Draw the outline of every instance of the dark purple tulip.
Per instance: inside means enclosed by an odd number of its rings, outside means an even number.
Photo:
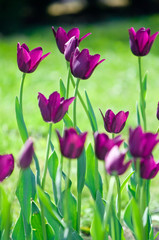
[[[32,161],[33,155],[34,153],[33,142],[31,138],[29,138],[25,143],[20,153],[18,164],[19,167],[23,169],[25,169],[29,167]]]
[[[127,31],[129,31],[130,45],[132,53],[137,56],[144,56],[148,54],[154,41],[157,36],[159,32],[157,32],[151,36],[150,35],[150,29],[140,28],[136,33],[133,27],[132,27]]]
[[[83,150],[85,141],[86,140],[87,132],[82,133],[78,135],[75,129],[73,128],[69,128],[71,129],[65,129],[63,139],[60,135],[58,131],[56,131],[59,139],[60,147],[62,155],[65,157],[72,159],[78,158],[81,154]]]
[[[52,27],[52,28],[56,41],[58,47],[60,51],[60,52],[64,54],[65,47],[64,47],[67,42],[73,37],[75,37],[77,40],[77,47],[81,41],[86,37],[92,33],[89,33],[85,35],[80,39],[79,38],[80,34],[80,30],[77,28],[73,28],[66,33],[66,31],[61,27],[58,28],[56,32],[53,26]]]
[[[124,163],[125,155],[126,155],[126,151],[124,152],[120,152],[118,146],[114,146],[108,153],[105,158],[105,166],[106,170],[108,173],[108,174],[112,175],[116,174],[117,175],[122,175],[127,169],[131,163],[131,161],[129,161],[126,163]]]
[[[14,159],[12,154],[8,154],[4,155],[0,155],[0,182],[2,182],[6,177],[10,176],[13,171],[14,167]]]
[[[142,130],[141,126],[139,126],[134,130],[130,128],[129,133],[129,149],[132,156],[136,158],[143,158],[148,157],[151,153],[156,144],[159,142],[157,139],[158,134],[154,134],[149,132],[144,133]]]
[[[122,139],[121,141],[121,136],[118,136],[112,139],[108,139],[110,138],[104,133],[101,134],[97,132],[94,134],[95,144],[95,153],[98,159],[103,160],[104,160],[106,155],[110,150],[111,148],[115,146],[115,145],[119,147],[123,141]]]
[[[141,178],[147,179],[151,179],[155,177],[159,170],[159,161],[157,164],[155,161],[152,154],[147,157],[146,158],[142,158],[140,161],[140,174]]]
[[[156,115],[158,120],[159,120],[159,101],[157,107],[157,111]]]
[[[65,100],[63,97],[61,98],[59,93],[56,91],[50,95],[48,99],[46,99],[46,98],[43,94],[39,93],[38,96],[39,106],[42,116],[44,120],[44,121],[49,122],[57,123],[58,122],[62,119],[68,110],[69,106],[73,101],[75,98],[76,97],[72,97],[70,98]]]
[[[100,56],[99,54],[91,55],[90,56],[89,51],[88,49],[84,49],[80,52],[78,47],[77,47],[71,56],[70,63],[70,65],[71,71],[74,77],[82,79],[88,79],[91,75],[96,67],[105,60],[106,59],[104,59],[100,61],[99,62]]]
[[[20,70],[21,71],[25,73],[31,73],[35,71],[41,61],[45,58],[50,54],[50,52],[42,56],[43,51],[41,47],[38,47],[30,51],[28,47],[24,42],[21,46],[19,42],[17,45],[17,60],[18,66]]]
[[[105,114],[105,117],[103,114],[101,110],[100,111],[102,115],[104,122],[104,126],[106,130],[107,131],[111,133],[117,133],[121,132],[124,127],[129,114],[128,110],[127,112],[121,111],[119,112],[115,115],[112,110],[108,109]]]

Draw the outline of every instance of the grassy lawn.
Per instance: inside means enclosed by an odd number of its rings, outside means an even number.
[[[48,128],[48,124],[43,121],[37,103],[37,95],[39,91],[48,97],[54,91],[59,91],[59,80],[61,77],[66,84],[67,72],[66,63],[64,57],[57,48],[53,34],[50,26],[33,29],[27,29],[25,32],[14,35],[8,37],[0,36],[0,124],[0,137],[1,141],[0,148],[0,154],[9,153],[13,153],[16,159],[22,144],[17,128],[14,109],[14,104],[15,96],[19,94],[20,82],[22,75],[17,66],[16,59],[16,52],[17,42],[23,43],[24,41],[31,49],[42,45],[44,53],[51,52],[51,54],[43,61],[35,72],[26,76],[24,88],[24,100],[23,102],[25,119],[30,135],[34,138],[36,151],[40,161],[42,172],[45,156],[45,150]],[[82,25],[78,25],[82,36],[88,32],[93,34],[80,43],[80,49],[89,48],[91,54],[99,53],[106,61],[99,65],[89,80],[81,80],[79,88],[84,98],[84,90],[86,89],[92,103],[97,119],[100,133],[104,131],[103,121],[99,111],[99,107],[104,113],[109,107],[116,113],[121,110],[130,112],[126,127],[123,131],[123,136],[127,139],[128,130],[130,126],[134,127],[137,125],[136,116],[136,101],[138,101],[139,92],[138,71],[137,59],[131,52],[129,46],[128,28],[133,26],[136,30],[142,27],[151,28],[152,33],[158,31],[159,21],[159,15],[145,17],[121,20],[122,19],[111,20],[95,24]],[[157,102],[159,101],[159,81],[158,77],[159,69],[159,37],[157,37],[150,53],[142,59],[143,65],[143,73],[148,71],[147,119],[149,131],[156,132],[159,125],[156,115]],[[83,225],[89,225],[92,215],[92,210],[93,202],[86,187],[83,194],[83,205],[82,209],[83,215]],[[82,131],[89,131],[89,134],[86,145],[92,140],[91,128],[80,103],[78,101],[77,110],[77,121]],[[158,208],[159,193],[158,188],[159,175],[152,181],[151,188],[151,210]],[[3,183],[9,192],[16,183],[18,170],[15,166],[15,171],[9,179]],[[52,140],[58,149],[57,138],[54,130]],[[52,192],[51,182],[48,176],[47,191]],[[54,125],[54,129],[58,128],[62,129],[62,122]],[[123,193],[123,208],[127,201],[127,196]],[[76,170],[74,166],[71,178],[75,179],[76,175]],[[159,159],[158,147],[155,151],[156,160]],[[76,26],[62,26],[67,30]],[[70,96],[73,96],[73,89],[71,89]],[[100,169],[102,173],[102,165],[100,162]],[[73,190],[76,195],[75,185]],[[75,167],[76,162],[72,163]]]

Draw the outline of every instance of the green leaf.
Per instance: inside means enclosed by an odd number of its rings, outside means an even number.
[[[25,235],[24,228],[23,219],[22,212],[20,212],[20,215],[13,230],[12,237],[13,240],[25,239]]]
[[[63,119],[64,123],[66,127],[66,128],[70,128],[73,127],[73,123],[71,119],[67,113],[66,113]]]
[[[46,230],[47,236],[47,240],[54,240],[55,238],[55,234],[53,230],[49,224],[46,224]]]
[[[81,193],[83,189],[85,181],[86,165],[86,154],[84,149],[82,153],[80,156],[77,160],[77,189],[78,193]]]
[[[60,81],[60,96],[66,98],[66,89],[64,84],[61,78]]]
[[[28,136],[28,135],[25,123],[23,117],[21,109],[19,102],[18,97],[16,97],[15,102],[15,106],[16,118],[18,127],[21,137],[23,141],[23,143],[27,140]]]
[[[132,198],[127,205],[124,212],[124,216],[123,219],[128,228],[131,230],[134,235],[134,228],[132,220]]]
[[[142,86],[143,90],[143,95],[145,101],[146,99],[147,85],[147,73],[146,73],[143,80]]]
[[[100,215],[99,216],[99,211],[98,213],[97,208],[95,208],[94,211],[94,216],[90,231],[91,233],[92,239],[95,240],[104,240],[105,238],[105,230],[104,230]]]
[[[85,94],[88,108],[89,115],[91,123],[91,125],[93,132],[99,131],[98,130],[97,123],[93,108],[92,107],[91,103],[88,96],[87,92],[85,90]]]
[[[138,103],[136,103],[136,109],[137,121],[137,125],[140,126],[141,125],[140,114],[139,110]]]
[[[143,225],[142,221],[142,217],[140,213],[140,210],[138,204],[134,198],[133,198],[131,203],[132,205],[132,217],[134,229],[134,234],[135,232],[136,239],[146,239],[144,233]]]
[[[123,190],[130,178],[135,172],[136,171],[134,171],[130,173],[126,178],[121,185],[120,190],[121,193]]]

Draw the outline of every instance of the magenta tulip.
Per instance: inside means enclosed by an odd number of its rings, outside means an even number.
[[[33,155],[34,153],[33,142],[31,138],[29,138],[25,143],[20,153],[18,164],[19,167],[23,169],[25,169],[29,167],[32,161]]]
[[[152,154],[151,153],[148,157],[144,158],[143,157],[140,161],[139,159],[140,163],[140,174],[141,178],[147,179],[151,179],[155,177],[157,174],[159,170],[159,161],[157,164],[155,161]]]
[[[30,51],[28,47],[24,42],[21,46],[19,42],[17,45],[17,61],[19,69],[24,73],[31,73],[35,71],[41,61],[45,58],[50,54],[50,52],[42,56],[43,51],[41,47],[38,47]]]
[[[107,170],[108,174],[113,175],[122,175],[127,169],[131,163],[131,161],[129,161],[125,163],[124,162],[125,157],[126,153],[126,151],[122,152],[120,152],[118,146],[114,146],[108,153],[105,158],[105,164],[106,172]]]
[[[114,133],[120,133],[124,127],[126,123],[127,117],[128,119],[129,112],[127,111],[128,112],[121,111],[119,112],[115,115],[112,110],[111,111],[110,109],[106,111],[105,116],[103,114],[101,110],[100,111],[102,115],[104,122],[104,126],[107,132]]]
[[[39,106],[42,116],[44,120],[44,121],[49,122],[57,123],[58,122],[62,119],[68,110],[69,106],[73,101],[75,98],[76,97],[72,97],[70,98],[65,100],[63,97],[61,98],[59,93],[56,91],[50,95],[48,99],[46,99],[46,98],[43,94],[39,93],[38,96]]]
[[[76,41],[77,47],[81,41],[86,37],[92,33],[89,33],[85,35],[80,39],[79,38],[80,34],[80,30],[77,28],[73,28],[66,33],[66,31],[61,27],[58,28],[56,32],[53,26],[52,28],[53,32],[53,33],[55,37],[57,45],[60,51],[60,52],[64,54],[65,46],[66,43],[73,37],[75,37],[77,41],[77,43]]]
[[[104,133],[101,134],[97,132],[94,134],[95,144],[95,153],[97,158],[101,160],[104,160],[106,155],[111,149],[111,148],[115,146],[115,145],[119,147],[123,141],[122,139],[121,141],[121,136],[118,136],[112,139],[108,139],[110,138]]]
[[[99,54],[91,55],[90,56],[89,51],[88,49],[84,49],[80,52],[78,47],[77,47],[71,56],[70,63],[70,65],[71,71],[74,77],[82,79],[88,79],[91,75],[96,67],[105,60],[106,59],[104,59],[100,61],[99,62],[100,56]]]
[[[136,158],[143,158],[148,157],[151,153],[153,149],[159,141],[157,138],[158,134],[154,134],[149,132],[144,133],[142,130],[141,126],[138,126],[137,128],[133,130],[131,128],[129,131],[129,149],[132,156]]]
[[[127,31],[129,31],[130,43],[130,47],[133,54],[140,57],[140,56],[144,56],[148,54],[154,41],[157,36],[159,32],[157,32],[151,36],[150,35],[150,29],[140,28],[136,33],[133,27],[132,27]]]
[[[12,154],[7,154],[5,155],[0,155],[0,182],[1,182],[6,178],[11,175],[12,171],[13,173],[14,165],[14,159]]]
[[[84,148],[84,144],[86,139],[87,133],[88,132],[80,133],[82,134],[77,134],[76,130],[73,128],[69,128],[71,129],[65,129],[63,138],[61,137],[59,132],[57,131],[56,130],[59,139],[60,147],[61,152],[63,156],[68,158],[73,159],[78,158],[81,154]]]

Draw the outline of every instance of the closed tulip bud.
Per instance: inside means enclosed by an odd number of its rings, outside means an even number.
[[[123,129],[126,123],[127,117],[128,119],[129,112],[127,111],[128,112],[121,111],[119,112],[115,115],[112,110],[111,111],[110,109],[106,111],[105,116],[103,114],[101,110],[100,111],[102,115],[104,122],[104,126],[106,131],[112,133],[120,133]]]
[[[135,161],[140,161],[140,173],[141,178],[147,179],[151,179],[155,177],[157,174],[159,170],[159,161],[157,164],[155,161],[152,154],[151,155],[147,156],[149,157],[143,158],[140,160],[139,159]]]
[[[127,169],[131,163],[131,161],[129,161],[126,163],[124,163],[125,155],[126,155],[126,151],[122,152],[120,152],[118,146],[114,146],[108,153],[105,158],[105,164],[106,172],[107,170],[108,174],[113,175],[122,175]]]
[[[148,157],[151,153],[153,149],[159,141],[157,138],[158,134],[154,134],[149,132],[144,133],[142,130],[141,126],[139,126],[134,130],[130,128],[129,133],[129,149],[132,156],[136,158],[143,158]]]
[[[80,133],[82,134],[77,134],[76,130],[73,128],[69,128],[71,129],[65,129],[63,138],[61,137],[58,131],[56,131],[59,139],[60,147],[61,152],[63,156],[68,158],[73,159],[78,158],[81,154],[84,148],[84,144],[86,139],[87,133],[88,132]]]
[[[77,47],[71,56],[70,63],[70,65],[71,71],[74,77],[82,79],[88,79],[91,75],[96,67],[105,60],[106,59],[104,59],[100,61],[99,62],[100,56],[99,54],[91,55],[90,56],[89,51],[88,49],[84,49],[80,52],[78,47]]]
[[[34,153],[33,142],[31,138],[29,138],[25,143],[20,153],[18,164],[19,167],[23,169],[25,169],[29,167],[32,161],[33,155]]]
[[[20,72],[21,70],[24,73],[31,73],[35,71],[41,61],[45,58],[50,54],[50,52],[42,56],[43,51],[41,47],[38,47],[30,51],[28,47],[24,42],[21,46],[19,42],[17,45],[17,61]]]
[[[121,136],[118,136],[112,139],[111,139],[104,133],[101,134],[97,132],[94,134],[95,144],[95,153],[97,158],[101,160],[104,160],[106,155],[111,149],[111,148],[115,146],[115,145],[119,147],[122,144],[123,140],[121,140]]]
[[[69,106],[73,101],[75,98],[76,97],[72,97],[70,98],[65,100],[63,97],[61,98],[59,93],[55,91],[50,95],[48,99],[42,94],[40,92],[38,95],[38,102],[41,113],[44,121],[49,122],[57,123],[58,122],[62,119],[68,110]]]
[[[132,27],[127,31],[129,31],[130,45],[131,50],[134,55],[139,56],[139,57],[144,56],[148,54],[151,48],[153,43],[159,32],[157,32],[151,36],[150,35],[150,29],[140,28],[136,33],[133,27]]]
[[[0,155],[0,182],[1,182],[6,178],[11,175],[12,171],[13,173],[14,165],[14,159],[12,154],[7,154],[5,155]]]

